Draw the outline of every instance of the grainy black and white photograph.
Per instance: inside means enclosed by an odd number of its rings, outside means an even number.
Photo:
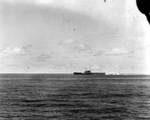
[[[0,120],[150,120],[150,33],[150,0],[0,0]]]

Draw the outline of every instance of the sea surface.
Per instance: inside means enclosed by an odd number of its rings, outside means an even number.
[[[52,75],[47,76],[29,75],[24,75],[18,77],[12,76],[14,77],[4,76],[0,76],[0,120],[150,120],[150,79],[138,78],[108,78],[92,77],[88,76],[86,77],[70,75]]]

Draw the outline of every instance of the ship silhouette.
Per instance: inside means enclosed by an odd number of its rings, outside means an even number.
[[[107,74],[104,72],[93,72],[90,70],[86,70],[83,72],[75,72],[72,74],[77,75],[96,75],[105,76]]]

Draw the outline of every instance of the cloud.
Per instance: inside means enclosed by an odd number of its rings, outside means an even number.
[[[70,44],[74,44],[75,40],[73,39],[68,39],[66,40],[60,41],[60,44],[67,44],[65,45]]]
[[[47,5],[51,4],[55,2],[55,0],[35,0],[33,1],[37,4]]]
[[[14,48],[10,47],[6,47],[8,48],[5,48],[3,52],[5,53],[3,54],[19,54],[23,53],[22,49],[18,47],[12,47]]]
[[[108,52],[105,53],[105,55],[112,56],[117,56],[126,55],[130,52],[128,50],[121,48],[114,48],[112,49]]]
[[[134,52],[127,50],[123,48],[114,48],[112,49],[104,49],[106,50],[102,49],[104,50],[99,50],[94,53],[94,56],[119,56],[128,55]]]
[[[94,56],[100,56],[105,55],[106,51],[107,50],[100,50],[96,51],[93,55]]]
[[[41,54],[36,57],[35,58],[37,62],[45,62],[51,58],[52,57],[48,54],[45,54],[43,53]]]
[[[60,41],[60,45],[64,47],[64,48],[68,50],[68,52],[71,52],[72,54],[79,53],[77,54],[83,53],[84,54],[88,54],[92,52],[92,48],[90,47],[91,46],[86,43],[78,40],[71,39],[67,39],[69,40],[64,40]]]
[[[0,57],[4,57],[9,56],[9,57],[14,56],[23,56],[30,55],[31,51],[30,50],[32,46],[31,45],[27,45],[25,46],[8,46],[2,49],[0,55]]]

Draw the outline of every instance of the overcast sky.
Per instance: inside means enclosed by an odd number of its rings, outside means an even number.
[[[82,71],[90,67],[94,71],[120,73],[150,73],[150,55],[150,27],[144,15],[143,15],[138,11],[134,0],[108,0],[105,4],[103,0],[0,0],[0,72],[65,72]]]

